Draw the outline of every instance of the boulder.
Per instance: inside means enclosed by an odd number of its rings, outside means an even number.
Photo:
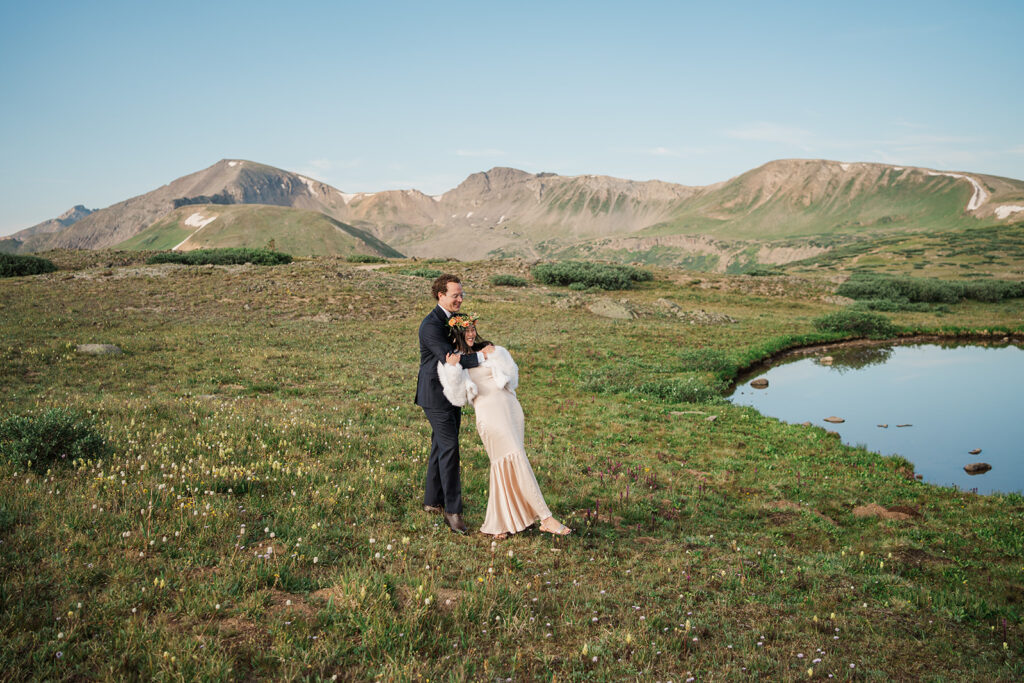
[[[677,317],[686,322],[693,325],[716,325],[735,324],[737,320],[726,314],[714,312],[709,312],[702,309],[697,311],[681,311],[676,312]]]
[[[666,312],[673,315],[678,315],[682,310],[680,304],[664,298],[659,298],[654,302],[656,306],[662,309]]]
[[[763,378],[759,378],[750,382],[750,386],[754,388],[761,389],[769,387],[769,381]]]
[[[76,346],[76,352],[89,355],[122,355],[123,351],[118,346],[109,344],[80,344]]]
[[[980,454],[983,450],[979,448],[976,448],[969,451],[968,452],[969,454],[974,455]]]
[[[835,424],[844,423],[845,419],[835,416],[825,417],[823,421]]]
[[[605,298],[601,298],[590,303],[585,307],[593,314],[604,317],[614,319],[630,320],[636,318],[636,314],[628,304]]]
[[[992,469],[992,467],[989,463],[978,462],[965,465],[963,469],[970,475],[975,475],[982,474]]]

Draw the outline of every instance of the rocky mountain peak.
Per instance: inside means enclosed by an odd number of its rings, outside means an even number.
[[[76,205],[59,216],[56,220],[66,225],[69,225],[93,213],[93,211],[80,204],[81,205]]]

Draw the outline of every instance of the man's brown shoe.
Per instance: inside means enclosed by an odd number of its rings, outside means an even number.
[[[465,534],[467,530],[467,528],[460,513],[447,513],[445,510],[442,514],[449,527],[454,533]]]
[[[423,509],[425,512],[439,514],[443,512],[443,510],[441,506],[424,505]]]

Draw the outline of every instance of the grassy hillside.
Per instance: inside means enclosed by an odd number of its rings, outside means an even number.
[[[827,253],[788,264],[791,272],[810,272],[823,269],[845,272],[863,271],[955,279],[968,278],[973,279],[996,278],[1015,280],[1024,279],[1024,221],[1009,225],[979,227],[937,232],[893,233],[879,236],[837,236],[833,239],[821,238],[812,241],[830,247]]]
[[[168,250],[180,244],[182,249],[229,247],[264,247],[273,239],[277,250],[299,256],[326,256],[362,253],[393,257],[402,255],[364,230],[347,225],[318,212],[266,205],[205,205],[185,206],[160,219],[141,233],[118,245],[116,249],[133,250]]]
[[[916,170],[878,166],[865,169],[862,173],[804,174],[777,184],[764,179],[764,169],[755,169],[682,205],[673,220],[647,230],[653,235],[679,231],[707,233],[722,238],[767,240],[803,235],[821,235],[897,229],[938,230],[979,225],[979,220],[964,211],[974,191],[969,183],[946,176],[928,176]]]
[[[957,680],[1020,680],[1024,675],[1024,500],[1018,495],[979,496],[914,481],[907,461],[844,446],[820,428],[786,424],[716,400],[680,404],[687,387],[700,386],[787,345],[826,338],[813,332],[813,319],[837,308],[824,300],[836,285],[812,273],[798,277],[710,276],[659,268],[654,281],[609,294],[488,284],[493,274],[529,275],[517,260],[447,265],[458,268],[484,335],[512,350],[522,372],[518,395],[526,413],[527,450],[548,503],[577,532],[564,539],[527,531],[497,545],[479,534],[458,538],[420,508],[430,426],[412,400],[418,357],[415,328],[431,306],[424,278],[323,258],[270,267],[117,266],[112,258],[96,267],[0,281],[0,416],[25,415],[56,407],[90,411],[113,453],[100,459],[33,468],[0,461],[0,668],[12,679],[514,680]],[[1004,330],[1024,335],[1019,302],[951,304],[944,312],[903,312],[890,317],[906,329]],[[469,409],[463,419],[463,486],[469,527],[482,523],[489,466]],[[584,306],[606,296],[627,301],[642,317],[622,322],[594,316]],[[688,310],[731,315],[732,324],[691,324],[663,312],[662,297]],[[910,512],[904,521],[854,517],[853,508],[873,503]],[[117,343],[125,355],[99,357],[76,354],[77,343]]]

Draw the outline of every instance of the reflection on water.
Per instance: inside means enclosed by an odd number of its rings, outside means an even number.
[[[880,365],[885,363],[891,358],[893,351],[893,346],[864,346],[860,347],[850,346],[837,350],[826,358],[832,358],[831,362],[822,363],[820,357],[818,360],[819,364],[831,365],[833,369],[840,373],[850,370],[858,370],[873,365]]]
[[[916,472],[932,483],[985,493],[996,491],[1017,492],[1024,490],[1024,425],[1020,397],[1024,381],[1024,350],[1014,346],[922,345],[849,346],[785,361],[757,376],[769,380],[768,389],[751,389],[749,377],[739,384],[730,399],[736,404],[753,406],[762,413],[794,424],[806,421],[838,432],[846,444],[861,445],[884,454],[898,454],[915,463]],[[963,471],[963,466],[980,460],[994,466],[986,475],[970,476]],[[833,415],[846,419],[842,424],[828,424],[822,419]],[[972,456],[969,451],[980,448],[982,453]]]

